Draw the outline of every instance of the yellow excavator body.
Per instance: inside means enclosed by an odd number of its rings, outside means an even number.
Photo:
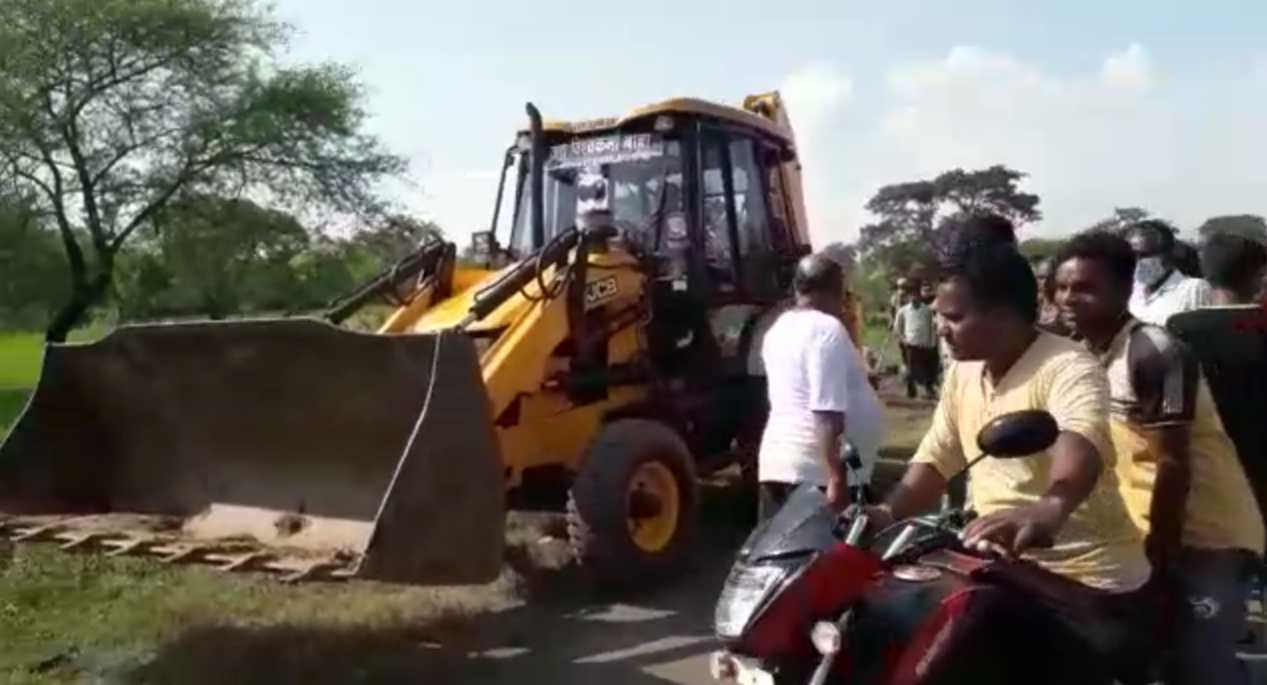
[[[742,110],[686,98],[641,108],[622,118],[565,124],[543,122],[530,105],[530,124],[507,155],[507,169],[519,170],[511,244],[478,266],[460,264],[452,243],[432,242],[333,309],[338,316],[121,326],[96,342],[47,345],[38,386],[0,449],[0,533],[17,540],[215,565],[224,570],[274,572],[292,580],[358,578],[413,584],[474,584],[492,581],[502,569],[506,499],[553,473],[568,482],[569,537],[579,560],[632,580],[680,568],[690,546],[696,475],[726,466],[731,447],[763,420],[764,383],[743,361],[759,342],[760,318],[785,303],[791,265],[809,249],[794,140],[777,92],[747,99]],[[730,146],[711,177],[707,159],[684,165],[702,121],[723,122],[737,133],[700,143]],[[373,335],[334,325],[355,307],[383,295],[399,305]],[[710,207],[719,224],[698,225]]]

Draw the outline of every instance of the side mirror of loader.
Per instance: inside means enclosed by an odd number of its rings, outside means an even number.
[[[502,252],[501,248],[493,231],[478,231],[471,234],[471,257],[479,263],[490,266],[495,262]]]

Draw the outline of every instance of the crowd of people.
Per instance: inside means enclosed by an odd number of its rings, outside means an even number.
[[[1236,655],[1247,630],[1246,604],[1260,571],[1267,535],[1259,502],[1267,492],[1267,326],[1259,325],[1267,249],[1253,239],[1217,234],[1202,247],[1197,263],[1180,252],[1174,228],[1157,220],[1139,222],[1124,233],[1095,230],[1073,236],[1051,259],[1030,261],[1021,255],[1008,220],[992,215],[970,221],[940,267],[939,283],[904,282],[893,314],[908,371],[907,391],[937,398],[933,420],[900,484],[867,514],[880,526],[932,508],[975,452],[977,431],[1001,413],[1040,408],[1056,418],[1060,437],[1046,452],[1022,459],[985,460],[968,477],[968,498],[979,515],[963,532],[965,546],[1006,556],[1022,556],[1078,587],[1077,611],[1035,596],[1013,597],[999,615],[1022,623],[1017,632],[1042,645],[1044,674],[1027,673],[1033,654],[1018,645],[985,645],[973,673],[956,673],[946,682],[1050,682],[1109,683],[1131,663],[1157,664],[1166,684],[1249,685],[1251,676]],[[880,417],[850,342],[837,321],[843,279],[825,258],[811,255],[797,269],[797,313],[777,320],[764,346],[772,409],[759,457],[763,492],[809,482],[822,486],[838,508],[850,503],[838,457],[844,440],[874,441]],[[938,382],[937,345],[951,357]]]

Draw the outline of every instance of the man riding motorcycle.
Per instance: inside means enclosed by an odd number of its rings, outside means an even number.
[[[933,421],[904,477],[885,503],[867,510],[879,527],[935,507],[948,482],[975,455],[975,435],[991,418],[1012,411],[1043,408],[1055,417],[1061,431],[1051,450],[1022,459],[986,460],[974,467],[968,482],[968,498],[980,516],[963,531],[967,548],[1009,556],[1022,555],[1050,574],[1019,564],[1062,587],[1059,593],[1011,593],[978,622],[983,639],[964,641],[980,652],[979,658],[953,659],[955,672],[937,674],[936,683],[1111,683],[1127,663],[1144,662],[1154,632],[1151,570],[1140,535],[1132,523],[1116,484],[1109,433],[1109,396],[1107,378],[1094,356],[1072,341],[1037,329],[1037,284],[1029,263],[1013,247],[992,239],[975,240],[971,224],[947,259],[948,274],[935,299],[940,336],[946,340],[955,361],[948,370]]]

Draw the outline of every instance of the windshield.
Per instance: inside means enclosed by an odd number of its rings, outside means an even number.
[[[609,210],[621,230],[647,231],[652,236],[666,215],[683,211],[680,144],[655,134],[622,134],[580,138],[552,147],[545,165],[544,197],[545,237],[546,241],[576,224],[579,213],[591,210]],[[518,255],[528,255],[540,246],[533,244],[530,215],[531,184],[525,182],[521,185],[509,247]],[[520,164],[529,164],[526,155],[521,157]]]

